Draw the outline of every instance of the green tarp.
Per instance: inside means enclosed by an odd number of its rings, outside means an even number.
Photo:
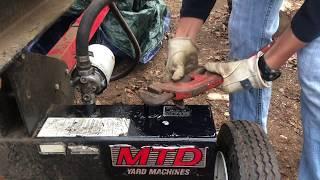
[[[162,0],[117,0],[117,6],[121,12],[127,23],[137,38],[142,50],[142,55],[141,62],[146,62],[150,60],[155,54],[160,47],[165,34],[169,27],[169,21],[167,8],[165,2]],[[134,51],[132,46],[126,34],[122,29],[111,13],[106,18],[101,26],[100,30],[95,40],[100,44],[110,45],[114,48],[127,55],[134,58]],[[91,0],[76,0],[74,6],[73,4],[72,12],[80,12],[87,7]]]

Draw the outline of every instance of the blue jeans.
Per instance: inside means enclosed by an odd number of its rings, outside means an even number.
[[[259,51],[263,47],[270,43],[272,40],[272,35],[277,31],[279,24],[279,13],[282,2],[282,0],[233,0],[232,5],[232,10],[229,22],[229,38],[231,51],[230,52],[230,58],[235,59],[241,59],[248,58]],[[271,88],[266,89],[251,89],[244,91],[235,93],[230,95],[230,114],[232,120],[246,120],[253,121],[261,125],[261,126],[267,133],[267,119],[271,95]]]
[[[301,114],[303,123],[304,141],[301,159],[300,161],[299,180],[313,180],[320,179],[320,37],[310,43],[298,53],[298,58],[299,76],[301,87]],[[279,20],[278,15],[280,6],[282,2],[281,0],[233,0],[233,8],[230,19],[229,26],[229,37],[231,48],[230,56],[234,59],[241,59],[249,57],[271,41],[271,37],[277,29]],[[230,96],[230,109],[231,119],[236,120],[249,120],[259,123],[266,132],[269,105],[271,94],[271,89],[250,89],[242,92],[235,93]]]
[[[320,38],[317,39],[308,44],[307,46],[298,52],[298,63],[299,77],[301,88],[301,112],[303,128],[304,140],[301,161],[300,159],[299,180],[313,180],[320,179]]]

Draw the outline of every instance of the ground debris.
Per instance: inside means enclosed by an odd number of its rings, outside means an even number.
[[[284,88],[281,88],[280,87],[279,92],[284,93],[285,92]]]
[[[280,138],[287,140],[288,138],[286,136],[282,135],[280,135]]]
[[[207,95],[207,99],[210,100],[214,101],[215,100],[229,101],[229,95],[227,94],[214,93],[210,93]]]

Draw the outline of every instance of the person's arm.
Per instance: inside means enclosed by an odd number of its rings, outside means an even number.
[[[183,0],[182,7],[180,13],[180,18],[174,38],[169,40],[168,51],[168,57],[167,61],[166,66],[165,80],[173,80],[177,81],[183,78],[185,74],[189,72],[198,66],[198,50],[195,44],[197,34],[200,32],[201,27],[208,17],[215,3],[215,0]]]
[[[198,32],[199,33],[204,22],[204,20],[192,17],[183,17],[179,20],[178,24],[174,38],[187,38],[191,39],[192,42],[195,43]]]
[[[271,69],[278,69],[296,52],[310,42],[316,38],[320,36],[320,11],[319,13],[320,5],[320,0],[306,0],[294,17],[291,23],[291,25],[279,38],[272,47],[265,55],[266,62]]]
[[[320,36],[320,0],[306,0],[294,17],[290,27],[283,33],[267,53],[259,58],[258,54],[250,58],[234,62],[224,63],[207,63],[205,66],[208,71],[218,73],[224,77],[224,81],[221,87],[226,92],[230,93],[245,89],[254,88],[263,88],[270,87],[271,85],[270,81],[274,80],[281,74],[278,70],[295,52],[307,45],[307,44]]]
[[[210,62],[205,65],[205,67],[208,71],[217,73],[221,75],[225,79],[221,87],[225,92],[231,93],[245,89],[256,88],[266,88],[271,86],[270,81],[274,80],[279,77],[281,73],[278,70],[292,55],[300,49],[304,47],[306,43],[303,42],[296,37],[293,33],[289,26],[286,31],[279,37],[267,53],[262,56],[260,55],[255,55],[250,58],[233,62],[223,63],[214,63]]]
[[[279,37],[270,49],[264,56],[267,64],[271,69],[280,69],[281,66],[285,64],[288,59],[296,52],[300,49],[304,47],[306,43],[303,42],[296,37],[293,33],[291,27],[288,27],[286,31]]]
[[[286,31],[279,37],[268,52],[261,57],[260,58],[258,54],[250,58],[233,62],[223,63],[206,63],[205,68],[209,71],[214,72],[221,75],[225,79],[221,87],[226,93],[231,93],[245,89],[256,88],[264,88],[271,87],[270,81],[275,79],[280,76],[280,72],[276,70],[278,70],[293,54],[306,45],[307,44],[298,39],[292,31],[289,26]]]
[[[182,38],[180,37],[189,38],[194,42],[195,42],[197,34],[201,31],[201,27],[208,17],[215,3],[215,0],[183,0],[182,5],[182,7],[180,13],[180,21],[178,22],[177,29],[175,35],[175,37]]]

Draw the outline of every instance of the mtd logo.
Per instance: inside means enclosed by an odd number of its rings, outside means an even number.
[[[192,146],[171,146],[167,147],[157,146],[145,146],[138,149],[130,145],[110,145],[111,150],[112,164],[115,167],[189,167],[206,168],[206,152],[207,148],[199,148]]]

